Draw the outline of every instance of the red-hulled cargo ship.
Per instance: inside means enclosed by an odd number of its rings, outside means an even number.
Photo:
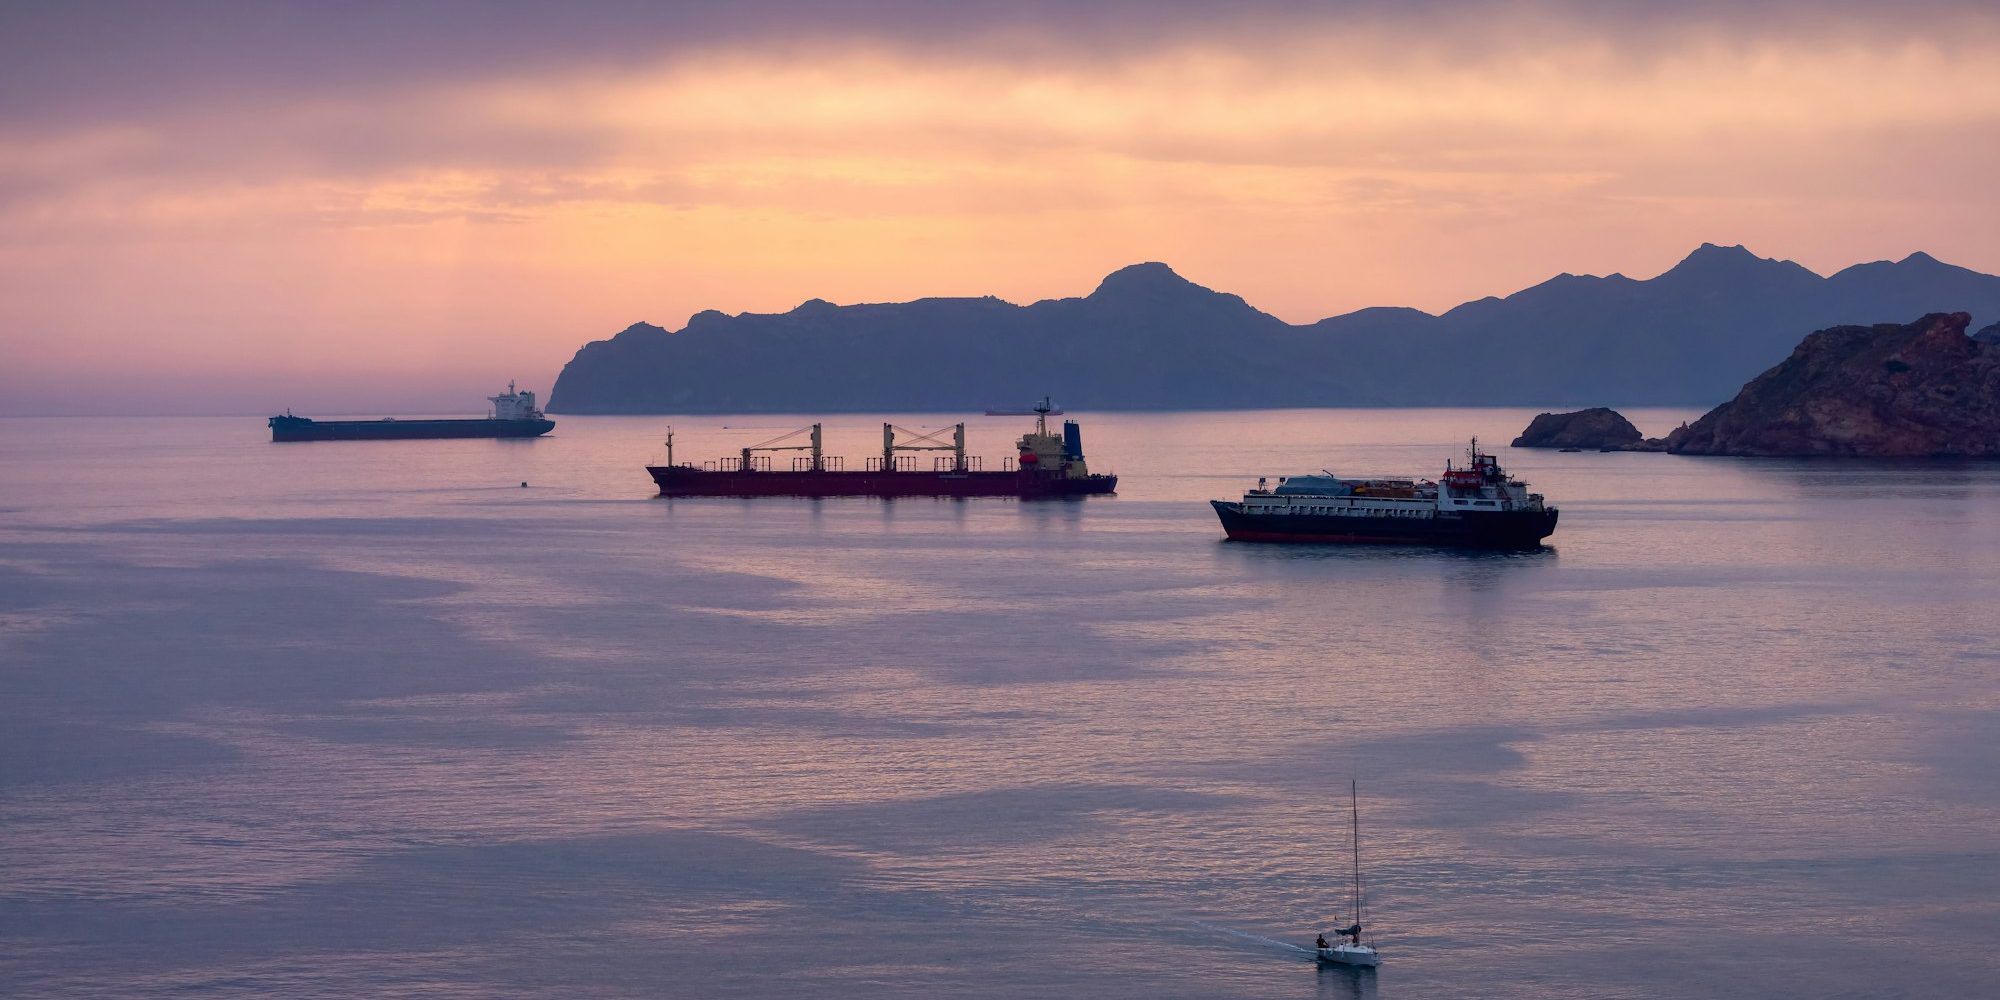
[[[1046,399],[1036,407],[1036,428],[1018,441],[1018,456],[1008,457],[999,471],[984,470],[982,459],[966,455],[964,423],[946,431],[923,434],[884,423],[882,455],[869,458],[863,471],[847,471],[842,457],[823,454],[821,425],[817,424],[741,449],[739,456],[696,464],[675,462],[672,430],[667,437],[667,463],[647,468],[663,496],[779,496],[824,497],[853,496],[900,497],[910,496],[1052,498],[1114,493],[1117,475],[1089,473],[1084,457],[1079,424],[1066,420],[1060,436],[1048,432],[1047,417],[1053,408]],[[772,470],[769,452],[799,451],[789,470]],[[933,457],[932,469],[920,471],[914,451],[950,452]],[[910,437],[898,440],[898,431]]]

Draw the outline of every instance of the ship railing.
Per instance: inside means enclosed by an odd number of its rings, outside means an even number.
[[[917,457],[913,455],[900,455],[895,457],[893,463],[886,465],[887,471],[902,472],[914,472],[917,468]],[[883,457],[872,457],[867,460],[866,471],[875,472],[885,471],[885,461]]]
[[[933,471],[941,473],[963,471],[981,471],[983,462],[980,456],[967,456],[964,460],[964,464],[961,468],[956,457],[950,456],[939,456],[933,458]]]
[[[844,458],[840,456],[822,456],[819,461],[819,470],[824,471],[844,471]],[[791,459],[791,472],[805,472],[814,471],[813,458],[807,456],[796,456]]]
[[[1002,472],[1017,472],[1017,457],[1010,455],[1002,458]]]

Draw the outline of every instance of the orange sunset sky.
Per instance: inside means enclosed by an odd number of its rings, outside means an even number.
[[[1295,323],[1375,304],[1440,309],[1568,272],[1654,275],[1706,240],[1831,270],[1921,250],[1977,270],[2000,272],[2000,8],[1990,4],[1723,3],[742,3],[726,4],[6,4],[0,18],[0,413],[469,411],[509,377],[545,391],[575,348],[641,319],[678,328],[694,310],[782,311],[815,296],[842,303],[990,293],[1019,302],[1086,293],[1112,268],[1153,259]]]

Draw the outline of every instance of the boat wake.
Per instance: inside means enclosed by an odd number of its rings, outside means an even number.
[[[1194,925],[1208,931],[1220,933],[1260,943],[1308,957],[1315,957],[1315,950],[1284,941],[1194,920]]]

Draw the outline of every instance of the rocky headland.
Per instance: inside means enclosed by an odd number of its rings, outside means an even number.
[[[1604,450],[1624,450],[1641,443],[1644,439],[1640,431],[1623,415],[1606,406],[1562,413],[1547,412],[1537,415],[1523,433],[1511,442],[1511,447]]]
[[[1661,438],[1607,445],[1614,450],[1646,450],[1692,455],[1795,457],[1811,456],[2000,458],[2000,344],[1983,329],[1978,337],[1967,335],[1970,318],[1966,313],[1932,313],[1913,323],[1831,327],[1808,335],[1784,361],[1747,383],[1734,398]],[[1587,446],[1523,444],[1575,424],[1579,429],[1616,426],[1603,413],[1624,421],[1616,412],[1602,409],[1539,415],[1515,445],[1520,447]]]
[[[1909,325],[1837,326],[1810,334],[1785,361],[1746,384],[1738,396],[1664,439],[1667,452],[1682,454],[1755,456],[2000,457],[2000,345],[1967,336],[1970,317],[1964,313],[1933,313]]]

